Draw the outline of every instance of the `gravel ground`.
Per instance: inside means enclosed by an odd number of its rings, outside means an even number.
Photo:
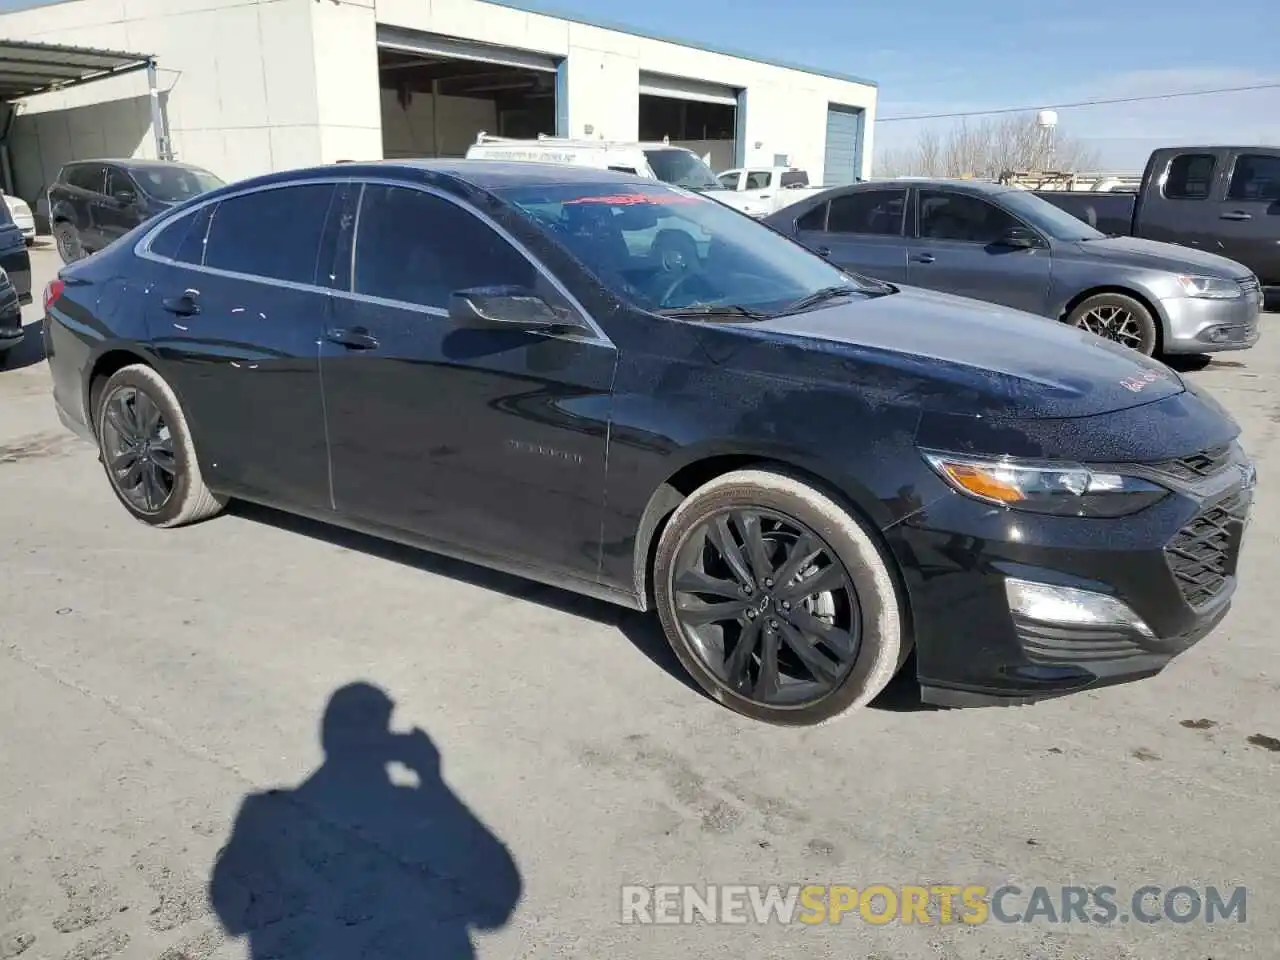
[[[847,721],[806,733],[769,729],[739,719],[695,693],[672,665],[656,627],[643,617],[466,566],[246,508],[190,529],[158,533],[130,520],[112,498],[92,451],[59,428],[39,351],[21,349],[0,384],[0,959],[410,958],[443,957],[708,958],[725,948],[741,958],[1198,960],[1280,955],[1280,858],[1275,800],[1280,774],[1280,656],[1266,598],[1280,525],[1275,496],[1280,329],[1272,327],[1257,347],[1193,371],[1238,417],[1261,474],[1256,518],[1248,534],[1239,599],[1225,626],[1156,679],[1016,710],[924,711],[901,690]],[[851,913],[840,925],[622,925],[621,884],[846,884],[1113,885],[1122,909],[1140,885],[1248,887],[1246,922],[870,924]],[[37,291],[53,270],[54,253],[36,249]],[[322,750],[320,722],[328,704],[341,722]]]

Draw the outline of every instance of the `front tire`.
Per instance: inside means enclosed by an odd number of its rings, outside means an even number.
[[[1135,298],[1120,293],[1102,293],[1088,297],[1072,310],[1065,321],[1069,324],[1088,331],[1152,357],[1157,349],[1159,340],[1157,323],[1150,310]]]
[[[865,705],[884,689],[901,665],[905,648],[900,597],[888,565],[867,528],[844,508],[804,480],[780,472],[752,469],[732,472],[701,486],[674,511],[659,540],[654,567],[655,601],[666,636],[683,665],[710,696],[736,712],[774,725],[813,726]]]
[[[140,521],[156,527],[169,528],[190,524],[216,515],[226,506],[227,498],[212,493],[204,483],[190,430],[174,392],[160,374],[148,366],[137,364],[124,367],[111,376],[99,394],[95,416],[95,428],[101,459],[114,493],[130,514]]]

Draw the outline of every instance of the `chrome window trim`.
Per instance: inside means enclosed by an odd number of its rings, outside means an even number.
[[[358,230],[366,185],[376,184],[417,190],[451,203],[483,222],[528,261],[565,299],[587,328],[583,334],[542,334],[550,337],[615,346],[583,305],[525,245],[485,213],[464,200],[432,186],[389,177],[334,176],[301,178],[248,187],[201,201],[175,216],[167,217],[148,231],[134,246],[134,254],[142,259],[226,278],[273,285],[416,312],[437,318],[449,316],[446,309],[358,293],[351,289],[338,289],[224,270],[204,265],[204,245],[200,264],[188,263],[153,253],[150,248],[155,237],[165,229],[211,205],[261,192],[311,184],[327,184],[357,186],[361,189],[352,231]],[[355,259],[359,236],[356,231],[353,235],[350,285],[355,283]],[[205,241],[212,224],[212,216],[206,229]]]

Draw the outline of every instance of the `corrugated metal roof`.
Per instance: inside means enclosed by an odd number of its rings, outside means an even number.
[[[0,101],[11,101],[52,90],[75,86],[95,80],[144,68],[151,60],[151,56],[101,49],[0,39]]]

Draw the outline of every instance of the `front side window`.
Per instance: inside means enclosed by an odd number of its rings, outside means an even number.
[[[208,232],[203,262],[205,266],[247,275],[306,284],[314,283],[321,236],[335,187],[329,183],[306,183],[261,190],[223,200],[216,205]]]
[[[656,178],[665,183],[696,190],[707,189],[719,189],[719,184],[710,168],[703,160],[689,150],[671,148],[648,150],[643,152]]]
[[[1232,175],[1227,198],[1234,201],[1273,201],[1280,200],[1280,156],[1259,154],[1241,154],[1237,159]]]
[[[1216,165],[1216,157],[1211,154],[1182,154],[1175,157],[1170,163],[1163,189],[1164,197],[1171,199],[1205,199],[1209,197]]]
[[[746,189],[750,190],[757,189],[764,189],[770,187],[771,175],[768,171],[753,171],[748,174],[747,185]]]
[[[819,291],[841,286],[853,293],[885,293],[882,285],[852,276],[767,227],[714,200],[661,184],[625,185],[573,183],[502,188],[494,192],[523,212],[621,299],[652,312],[728,307],[760,312],[777,312]]]
[[[446,310],[453,291],[490,286],[515,286],[537,290],[539,277],[532,263],[482,220],[453,202],[414,188],[369,183],[365,189],[358,214],[353,292],[384,299]]]
[[[831,200],[827,228],[829,233],[893,236],[902,236],[907,194],[905,189],[857,191],[838,196]]]
[[[157,165],[133,168],[130,172],[144,192],[156,200],[168,203],[180,203],[193,197],[225,185],[222,180],[205,170],[193,167],[177,166],[170,167]]]
[[[123,195],[127,194],[136,197],[137,189],[127,174],[120,170],[113,168],[107,168],[106,193],[108,197],[123,199]]]
[[[972,195],[925,190],[920,192],[920,237],[928,239],[968,242],[988,245],[999,242],[1011,229],[1022,226],[1014,217],[985,200]]]

